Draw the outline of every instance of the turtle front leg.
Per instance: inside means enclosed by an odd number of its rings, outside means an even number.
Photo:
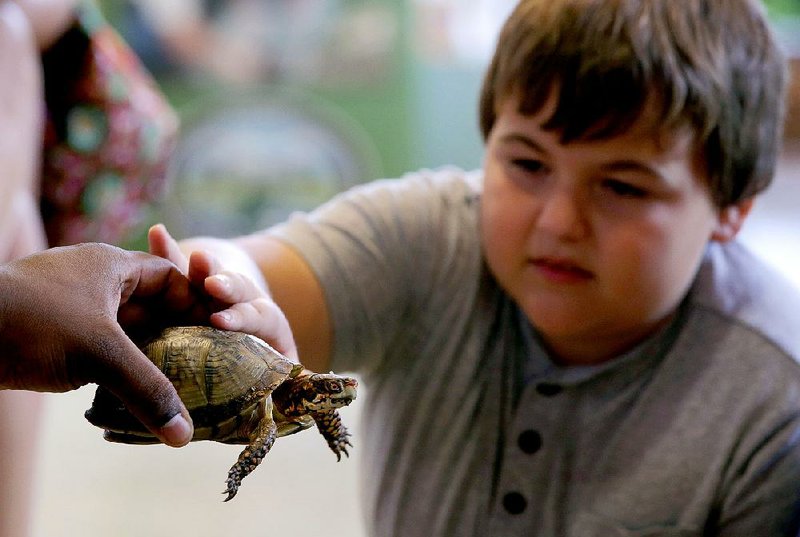
[[[226,482],[227,487],[223,494],[227,494],[225,502],[231,500],[236,494],[243,479],[258,466],[274,444],[277,434],[277,427],[272,417],[271,405],[268,405],[267,412],[259,424],[249,445],[240,454],[237,461],[229,470]]]
[[[312,416],[317,425],[319,431],[325,439],[329,447],[337,455],[337,461],[340,461],[342,453],[349,457],[346,445],[353,447],[349,440],[350,434],[342,422],[339,413],[335,408],[331,410],[312,413]]]

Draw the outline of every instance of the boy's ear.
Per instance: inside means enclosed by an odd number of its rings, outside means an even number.
[[[720,212],[716,229],[712,233],[711,240],[719,242],[727,242],[735,238],[752,208],[754,202],[754,198],[749,198],[738,203],[723,208]]]

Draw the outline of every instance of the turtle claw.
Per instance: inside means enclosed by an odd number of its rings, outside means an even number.
[[[228,495],[222,502],[227,502],[235,497],[241,484],[242,480],[246,473],[243,474],[239,471],[241,467],[238,463],[230,470],[226,483],[227,489],[221,493]]]
[[[346,430],[342,431],[338,437],[327,438],[330,449],[332,450],[337,457],[337,462],[340,462],[343,454],[349,458],[349,454],[347,446],[353,447],[348,438],[349,434]]]
[[[338,439],[334,447],[332,448],[337,457],[337,462],[341,462],[342,454],[349,458],[349,454],[347,446],[353,447],[351,442],[349,440],[349,433],[346,433],[343,438]]]
[[[223,501],[223,502],[227,502],[233,498],[236,494],[238,490],[238,487],[232,487],[230,484],[227,490],[222,492],[222,494],[227,494],[227,496]]]
[[[314,414],[313,417],[318,427],[319,431],[325,439],[329,447],[337,457],[337,461],[341,461],[343,452],[349,458],[349,454],[346,446],[353,447],[349,440],[350,434],[347,429],[342,423],[338,413],[334,410],[329,412],[319,413]]]

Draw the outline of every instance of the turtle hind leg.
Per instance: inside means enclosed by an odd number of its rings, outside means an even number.
[[[312,413],[312,416],[317,425],[319,431],[325,439],[329,447],[337,455],[337,461],[340,461],[342,453],[349,457],[347,446],[353,447],[349,440],[350,434],[342,422],[339,413],[334,409],[329,411]]]
[[[255,469],[261,462],[271,448],[277,436],[277,427],[271,416],[271,411],[260,423],[250,444],[241,452],[237,461],[229,470],[226,482],[226,490],[222,493],[227,495],[224,501],[226,502],[232,499],[237,493],[243,479]]]

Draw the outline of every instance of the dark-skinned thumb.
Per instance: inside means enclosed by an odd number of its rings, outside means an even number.
[[[165,444],[175,447],[183,446],[191,440],[193,432],[192,420],[172,384],[165,376],[120,329],[118,342],[105,342],[106,356],[100,360],[104,365],[102,375],[92,381],[106,388],[122,401],[128,411]]]

